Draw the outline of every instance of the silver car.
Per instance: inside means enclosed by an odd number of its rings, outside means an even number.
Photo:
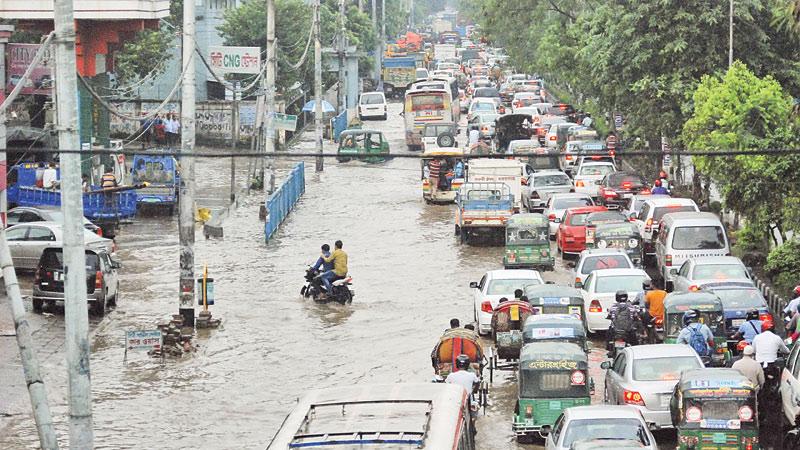
[[[702,360],[690,346],[681,344],[656,344],[634,346],[623,349],[612,362],[603,362],[600,367],[606,370],[604,399],[606,404],[628,405],[638,409],[648,423],[654,422],[661,428],[672,427],[669,404],[674,388],[684,370],[704,367]]]
[[[639,443],[642,449],[657,450],[657,444],[644,418],[636,409],[626,406],[594,405],[567,408],[559,417],[546,437],[545,450],[570,450],[572,444],[579,440],[594,439],[619,440],[623,442],[633,440]]]
[[[37,268],[40,258],[45,248],[56,247],[63,247],[63,224],[56,222],[33,222],[16,225],[8,228],[6,234],[13,262],[16,269],[33,270]],[[114,254],[115,246],[112,240],[104,238],[84,229],[84,243],[86,248],[97,250],[104,250],[110,254]]]
[[[550,170],[532,173],[529,178],[527,184],[522,187],[522,196],[523,204],[527,207],[530,212],[539,212],[543,211],[548,200],[552,195],[560,193],[568,193],[573,190],[572,181],[566,173],[555,170]]]
[[[549,224],[549,233],[551,240],[555,240],[555,237],[558,230],[561,219],[564,215],[565,210],[572,207],[590,206],[594,206],[594,202],[590,195],[575,193],[558,193],[550,196],[547,202],[544,214],[548,216]]]
[[[679,269],[672,269],[673,279],[673,289],[676,291],[683,291],[696,290],[700,284],[711,282],[748,282],[753,283],[743,263],[739,258],[730,256],[712,256],[710,257],[703,257],[691,258],[684,262]]]
[[[591,272],[596,270],[615,269],[631,269],[635,266],[624,249],[618,248],[594,248],[583,250],[580,254],[576,262],[567,264],[572,268],[573,287],[579,281],[582,285]]]

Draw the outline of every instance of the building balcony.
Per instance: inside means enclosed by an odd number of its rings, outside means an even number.
[[[170,4],[169,0],[74,0],[74,17],[78,20],[128,20],[132,19],[149,20],[164,18],[169,15]],[[53,20],[54,16],[53,9],[53,0],[0,0],[0,17],[7,19],[15,19],[36,21],[41,20]]]

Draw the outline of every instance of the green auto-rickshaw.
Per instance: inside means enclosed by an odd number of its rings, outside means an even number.
[[[675,343],[680,332],[685,326],[683,320],[685,312],[696,310],[700,313],[700,321],[710,328],[714,336],[714,346],[711,350],[710,358],[703,358],[710,360],[710,365],[723,367],[730,358],[730,354],[728,350],[724,314],[722,301],[714,293],[707,291],[701,292],[674,292],[667,295],[664,300],[664,327],[665,343]]]
[[[549,237],[549,221],[545,215],[537,213],[526,213],[512,215],[506,222],[506,250],[504,258],[504,265],[506,269],[515,268],[532,268],[548,270],[553,270],[555,259],[551,252]]]
[[[591,397],[592,383],[588,373],[588,357],[581,347],[573,343],[563,342],[538,342],[524,345],[521,353],[518,374],[518,397],[512,427],[515,435],[519,438],[536,434],[541,436],[546,435],[564,409],[575,406],[590,405]]]
[[[383,162],[390,158],[389,144],[381,131],[365,129],[347,129],[340,134],[337,158],[338,162],[346,162],[352,159],[357,159],[369,162]],[[356,155],[366,155],[361,157],[353,157]]]
[[[748,378],[741,374],[738,370],[726,368],[713,368],[711,369],[693,369],[684,371],[673,393],[670,403],[671,418],[678,435],[678,449],[737,450],[759,450],[759,436],[758,415],[756,397],[757,391]]]
[[[568,342],[576,344],[588,352],[588,343],[585,328],[581,319],[571,314],[542,314],[540,315],[532,315],[527,318],[523,324],[522,339],[523,337],[523,344],[527,344],[537,342]]]
[[[619,248],[624,250],[637,268],[642,268],[642,238],[637,226],[629,221],[608,223],[590,223],[587,219],[586,234],[586,248]]]
[[[536,314],[568,314],[573,315],[581,320],[585,330],[587,327],[584,300],[580,291],[574,287],[552,284],[545,284],[541,285],[525,285],[524,294],[528,299],[532,306]]]

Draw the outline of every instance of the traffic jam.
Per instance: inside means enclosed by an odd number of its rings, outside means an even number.
[[[520,447],[568,450],[648,448],[720,449],[796,448],[795,418],[800,410],[799,347],[781,331],[798,303],[784,311],[771,311],[743,262],[732,254],[727,228],[716,214],[700,210],[693,199],[671,196],[671,179],[665,170],[652,180],[630,168],[614,135],[601,136],[591,115],[556,101],[541,78],[509,68],[505,51],[482,44],[478,28],[467,26],[467,36],[453,37],[449,32],[424,44],[426,70],[402,89],[394,85],[392,94],[403,102],[402,118],[387,117],[389,122],[403,120],[407,150],[421,156],[420,188],[427,208],[453,208],[452,232],[461,247],[502,247],[502,269],[489,270],[469,285],[474,297],[438,339],[432,337],[432,384],[397,385],[397,389],[354,388],[314,391],[289,415],[269,448],[321,445],[337,440],[353,444],[389,442],[428,448],[487,448],[499,425],[509,429]],[[346,434],[326,434],[336,422],[307,429],[315,405],[343,411],[353,405]],[[409,419],[407,430],[390,426],[372,433],[352,432],[370,427],[369,418],[380,413]],[[386,122],[386,100],[380,92],[382,107],[375,111]],[[504,422],[485,419],[500,409]]]

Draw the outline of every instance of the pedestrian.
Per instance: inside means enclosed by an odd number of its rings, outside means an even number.
[[[140,119],[140,131],[143,141],[146,145],[150,145],[152,142],[152,137],[153,127],[154,123],[153,118]],[[146,112],[142,112],[141,115],[146,115]]]
[[[442,164],[439,159],[433,159],[429,164],[430,177],[429,178],[429,187],[431,194],[435,194],[435,193],[438,188],[439,180]]]
[[[166,144],[168,147],[172,147],[175,141],[174,136],[174,130],[173,126],[174,122],[172,114],[166,114],[164,123],[166,138]]]
[[[157,146],[162,147],[166,144],[166,131],[164,121],[157,115],[155,118],[154,132],[155,138],[155,142]]]
[[[754,337],[751,344],[755,351],[755,357],[756,361],[764,365],[774,363],[778,356],[778,353],[787,354],[790,352],[780,337],[774,333],[774,323],[770,320],[766,320],[762,322],[762,332]]]
[[[754,360],[753,355],[755,354],[755,350],[750,344],[743,349],[743,357],[732,365],[732,368],[737,370],[750,380],[757,390],[761,388],[765,383],[765,379],[763,369],[759,363]]]
[[[85,193],[91,192],[91,188],[88,174],[82,174],[82,192]]]
[[[113,168],[109,167],[103,175],[101,181],[101,186],[103,189],[116,187],[117,185],[116,179],[113,172]]]
[[[582,121],[582,125],[587,127],[591,127],[593,123],[593,119],[591,118],[590,113],[587,112],[585,116]]]

